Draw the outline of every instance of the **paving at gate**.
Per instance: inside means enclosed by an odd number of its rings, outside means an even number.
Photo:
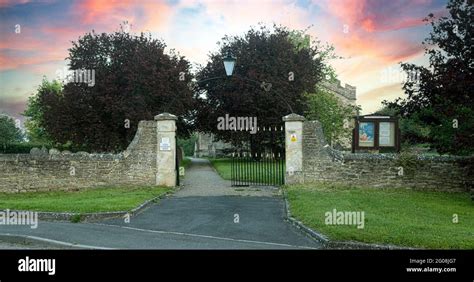
[[[223,180],[205,159],[192,159],[192,163],[186,172],[186,176],[180,190],[170,197],[163,199],[130,219],[130,223],[125,223],[123,219],[113,219],[90,223],[50,222],[40,221],[37,229],[32,229],[28,226],[2,226],[1,234],[21,235],[44,239],[45,243],[64,243],[64,247],[73,244],[86,248],[153,249],[302,249],[321,248],[320,244],[308,237],[284,220],[285,212],[284,201],[278,194],[278,189],[270,187],[257,187],[239,188],[231,187],[230,181]]]

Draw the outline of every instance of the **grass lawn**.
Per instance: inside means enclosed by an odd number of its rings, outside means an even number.
[[[284,164],[279,168],[276,162],[266,162],[268,163],[260,162],[250,162],[249,160],[249,164],[242,166],[242,169],[248,170],[248,172],[242,171],[239,178],[242,180],[246,180],[259,183],[271,183],[277,179],[282,179],[281,171],[285,171],[285,166]],[[218,159],[214,158],[210,158],[209,160],[218,173],[222,178],[227,180],[231,180],[232,173],[231,168],[232,160],[228,158],[222,158]]]
[[[156,187],[147,187],[140,186],[136,187],[101,187],[73,191],[36,192],[11,194],[4,193],[0,193],[0,209],[23,210],[51,212],[70,212],[81,213],[98,212],[125,211],[133,209],[147,200],[164,194],[172,190],[172,188]]]
[[[455,193],[416,191],[405,189],[384,189],[352,188],[345,186],[322,184],[307,184],[303,185],[293,185],[284,187],[287,193],[292,215],[309,227],[328,236],[332,240],[345,241],[350,240],[371,243],[376,243],[425,248],[448,249],[474,249],[474,204],[468,193]],[[326,213],[334,210],[341,211],[363,211],[365,215],[365,228],[359,229],[354,225],[325,225]],[[453,224],[453,214],[457,214],[459,222]]]
[[[218,173],[222,178],[227,180],[231,180],[231,159],[224,158],[220,159],[213,158],[209,158],[209,160]]]

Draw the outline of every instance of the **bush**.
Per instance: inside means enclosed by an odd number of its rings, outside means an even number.
[[[195,143],[197,139],[197,135],[193,134],[188,138],[186,139],[178,138],[178,146],[182,147],[184,152],[184,156],[193,156],[194,154]]]
[[[3,145],[1,149],[0,147],[0,152],[4,154],[26,154],[30,153],[30,150],[35,147],[39,148],[44,147],[48,149],[48,151],[51,147],[51,145],[40,144],[28,143],[14,143],[10,144]]]

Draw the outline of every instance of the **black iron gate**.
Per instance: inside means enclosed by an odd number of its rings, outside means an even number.
[[[179,172],[181,159],[179,153],[178,139],[176,135],[175,137],[175,164],[176,182],[176,186],[180,186],[180,177]]]
[[[282,125],[277,126],[270,126],[257,128],[255,134],[251,134],[251,130],[236,132],[235,134],[238,145],[232,154],[231,169],[231,174],[232,186],[278,186],[284,184],[285,166],[285,149],[284,129]]]

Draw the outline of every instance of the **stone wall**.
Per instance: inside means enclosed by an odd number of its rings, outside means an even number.
[[[304,121],[303,126],[303,169],[290,177],[290,182],[307,183],[321,181],[373,187],[402,188],[408,188],[449,191],[472,191],[474,184],[473,168],[474,164],[474,157],[432,156],[393,154],[379,154],[361,153],[357,154],[345,153],[331,149],[325,141],[321,124],[317,121]]]
[[[65,190],[106,185],[155,185],[157,172],[157,121],[140,121],[136,134],[133,140],[125,151],[118,154],[89,154],[85,152],[71,153],[52,150],[48,153],[40,150],[34,150],[29,154],[8,154],[0,155],[0,192],[23,192],[57,190]]]

